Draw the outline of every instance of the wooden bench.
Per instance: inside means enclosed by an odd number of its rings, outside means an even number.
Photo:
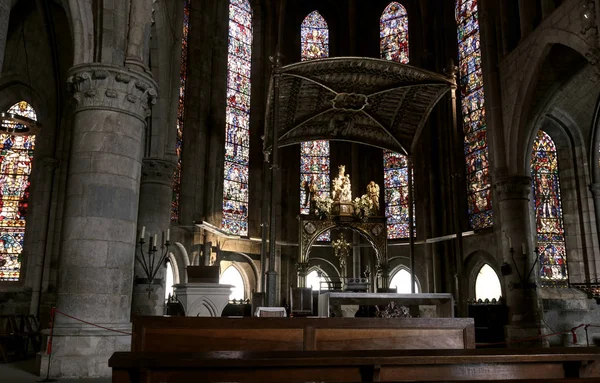
[[[475,349],[474,323],[472,318],[450,318],[438,319],[416,318],[213,318],[188,317],[136,317],[133,322],[132,352],[197,352],[220,351],[258,351],[357,350],[428,349]]]
[[[41,335],[37,319],[31,315],[0,315],[0,356],[6,362],[12,359],[26,358],[31,347],[34,353],[40,350],[41,344]]]
[[[302,382],[371,382],[438,381],[451,382],[455,381],[576,382],[600,382],[600,351],[596,348],[544,348],[546,349],[462,350],[313,351],[245,352],[238,351],[198,353],[118,352],[110,358],[109,365],[113,370],[113,383],[156,382],[254,382],[258,383],[281,382],[291,383]]]

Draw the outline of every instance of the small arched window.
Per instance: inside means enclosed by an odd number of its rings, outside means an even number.
[[[555,144],[551,137],[543,131],[539,129],[534,143],[531,161],[531,173],[532,177],[537,237],[537,245],[539,253],[540,277],[543,286],[564,286],[568,284],[567,260],[560,183],[558,158]]]
[[[411,275],[409,271],[403,268],[402,268],[396,273],[395,273],[391,280],[390,284],[390,288],[397,288],[397,293],[404,294],[411,294]],[[415,289],[415,293],[420,293],[419,283],[415,276],[415,283],[414,285]]]
[[[409,61],[408,18],[406,10],[399,2],[392,2],[384,10],[380,19],[380,48],[381,58],[407,64]]]
[[[221,276],[220,280],[220,284],[230,285],[234,286],[229,298],[231,300],[235,299],[238,300],[245,300],[245,286],[243,278],[239,270],[234,266],[229,266]]]
[[[491,266],[486,264],[481,267],[478,273],[476,280],[475,287],[475,295],[477,300],[482,299],[480,300],[484,301],[488,298],[491,302],[494,298],[498,301],[502,295],[501,283],[498,276]]]
[[[167,261],[166,265],[165,280],[165,300],[166,300],[171,296],[174,294],[174,287],[173,289],[174,281],[174,271],[172,265],[170,261]]]
[[[26,224],[26,218],[28,207],[30,179],[35,142],[35,135],[21,135],[14,133],[0,134],[0,140],[2,144],[2,150],[0,154],[0,281],[18,281],[20,277],[23,247]],[[31,105],[24,100],[13,105],[7,112],[37,121],[37,114]],[[2,125],[3,130],[10,132],[20,131],[19,124],[3,120]]]

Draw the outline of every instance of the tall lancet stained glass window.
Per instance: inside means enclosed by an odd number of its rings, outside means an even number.
[[[303,61],[330,57],[329,56],[329,31],[328,26],[325,20],[318,11],[313,11],[304,19],[301,25],[301,60]]]
[[[392,2],[384,10],[380,20],[380,52],[383,59],[395,61],[406,64],[409,63],[408,23],[408,18],[406,10],[399,2]]]
[[[548,134],[540,130],[537,135],[533,148],[531,162],[531,167],[537,235],[537,245],[539,253],[540,271],[540,278],[543,285],[567,285],[568,281],[567,265],[564,227],[557,153],[555,144]]]
[[[18,281],[20,277],[21,265],[21,257],[23,246],[29,195],[30,178],[35,140],[35,136],[17,135],[6,133],[0,135],[0,140],[3,146],[0,155],[0,281]],[[27,102],[22,101],[9,108],[8,112],[23,116],[37,121],[36,111]],[[9,131],[19,129],[19,125],[6,121],[2,121],[3,130]]]
[[[384,181],[385,211],[388,229],[388,239],[408,238],[410,233],[409,226],[408,167],[408,160],[406,156],[390,151],[384,150],[383,154],[384,160]],[[406,9],[399,2],[392,2],[383,11],[380,21],[380,54],[383,59],[391,60],[406,64],[409,64],[408,19]]]
[[[176,145],[177,163],[173,180],[173,191],[171,209],[171,221],[177,222],[179,218],[179,207],[181,180],[182,162],[182,154],[183,136],[185,109],[185,97],[187,78],[188,50],[189,21],[190,13],[190,0],[185,0],[184,5],[184,10],[183,27],[181,45],[180,76],[179,98],[176,125]]]
[[[249,146],[251,75],[252,23],[252,10],[248,0],[230,0],[229,11],[228,77],[227,84],[226,122],[223,200],[223,211],[222,226],[223,230],[232,234],[244,236],[248,235],[248,193],[249,171]]]
[[[300,182],[301,190],[300,209],[302,214],[308,214],[310,201],[307,200],[307,195],[306,191],[313,183],[318,190],[316,194],[320,196],[326,197],[330,196],[330,147],[328,141],[321,140],[301,143],[301,178]],[[317,11],[313,11],[304,19],[301,25],[301,60],[304,61],[329,57],[329,33],[328,26],[325,20]],[[330,241],[330,232],[326,232],[317,239],[320,241]]]
[[[491,188],[489,172],[489,158],[486,127],[485,106],[481,60],[481,55],[477,0],[458,0],[456,6],[456,20],[458,27],[458,39],[460,84],[464,138],[464,151],[466,159],[466,171],[469,221],[472,229],[480,229],[493,226]]]

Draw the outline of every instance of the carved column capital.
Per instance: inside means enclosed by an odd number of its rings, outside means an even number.
[[[152,105],[156,102],[157,90],[157,85],[149,74],[133,71],[123,67],[98,63],[92,63],[73,66],[68,73],[67,84],[68,90],[75,101],[75,112],[92,109],[103,110],[110,110],[131,115],[143,121],[150,115]]]
[[[298,275],[305,276],[306,276],[308,272],[309,264],[307,263],[297,263],[297,271]]]
[[[159,183],[171,186],[176,165],[172,162],[156,158],[144,158],[142,161],[142,174],[141,183]]]
[[[531,177],[525,176],[513,176],[511,177],[503,178],[494,183],[494,187],[499,201],[519,199],[524,199],[528,200],[531,190]]]

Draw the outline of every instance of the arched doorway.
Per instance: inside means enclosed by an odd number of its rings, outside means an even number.
[[[499,300],[502,295],[502,290],[500,280],[498,276],[491,266],[486,263],[480,269],[477,276],[475,284],[475,299],[485,301],[487,298],[490,302],[494,299]]]
[[[220,284],[232,285],[234,287],[229,297],[230,300],[244,300],[245,296],[245,286],[243,278],[239,270],[234,266],[230,266],[222,273],[220,280]]]
[[[397,288],[397,293],[404,294],[411,294],[411,273],[405,268],[400,268],[400,270],[395,273],[391,279],[390,288]],[[415,293],[421,293],[420,285],[417,278],[415,276]]]

